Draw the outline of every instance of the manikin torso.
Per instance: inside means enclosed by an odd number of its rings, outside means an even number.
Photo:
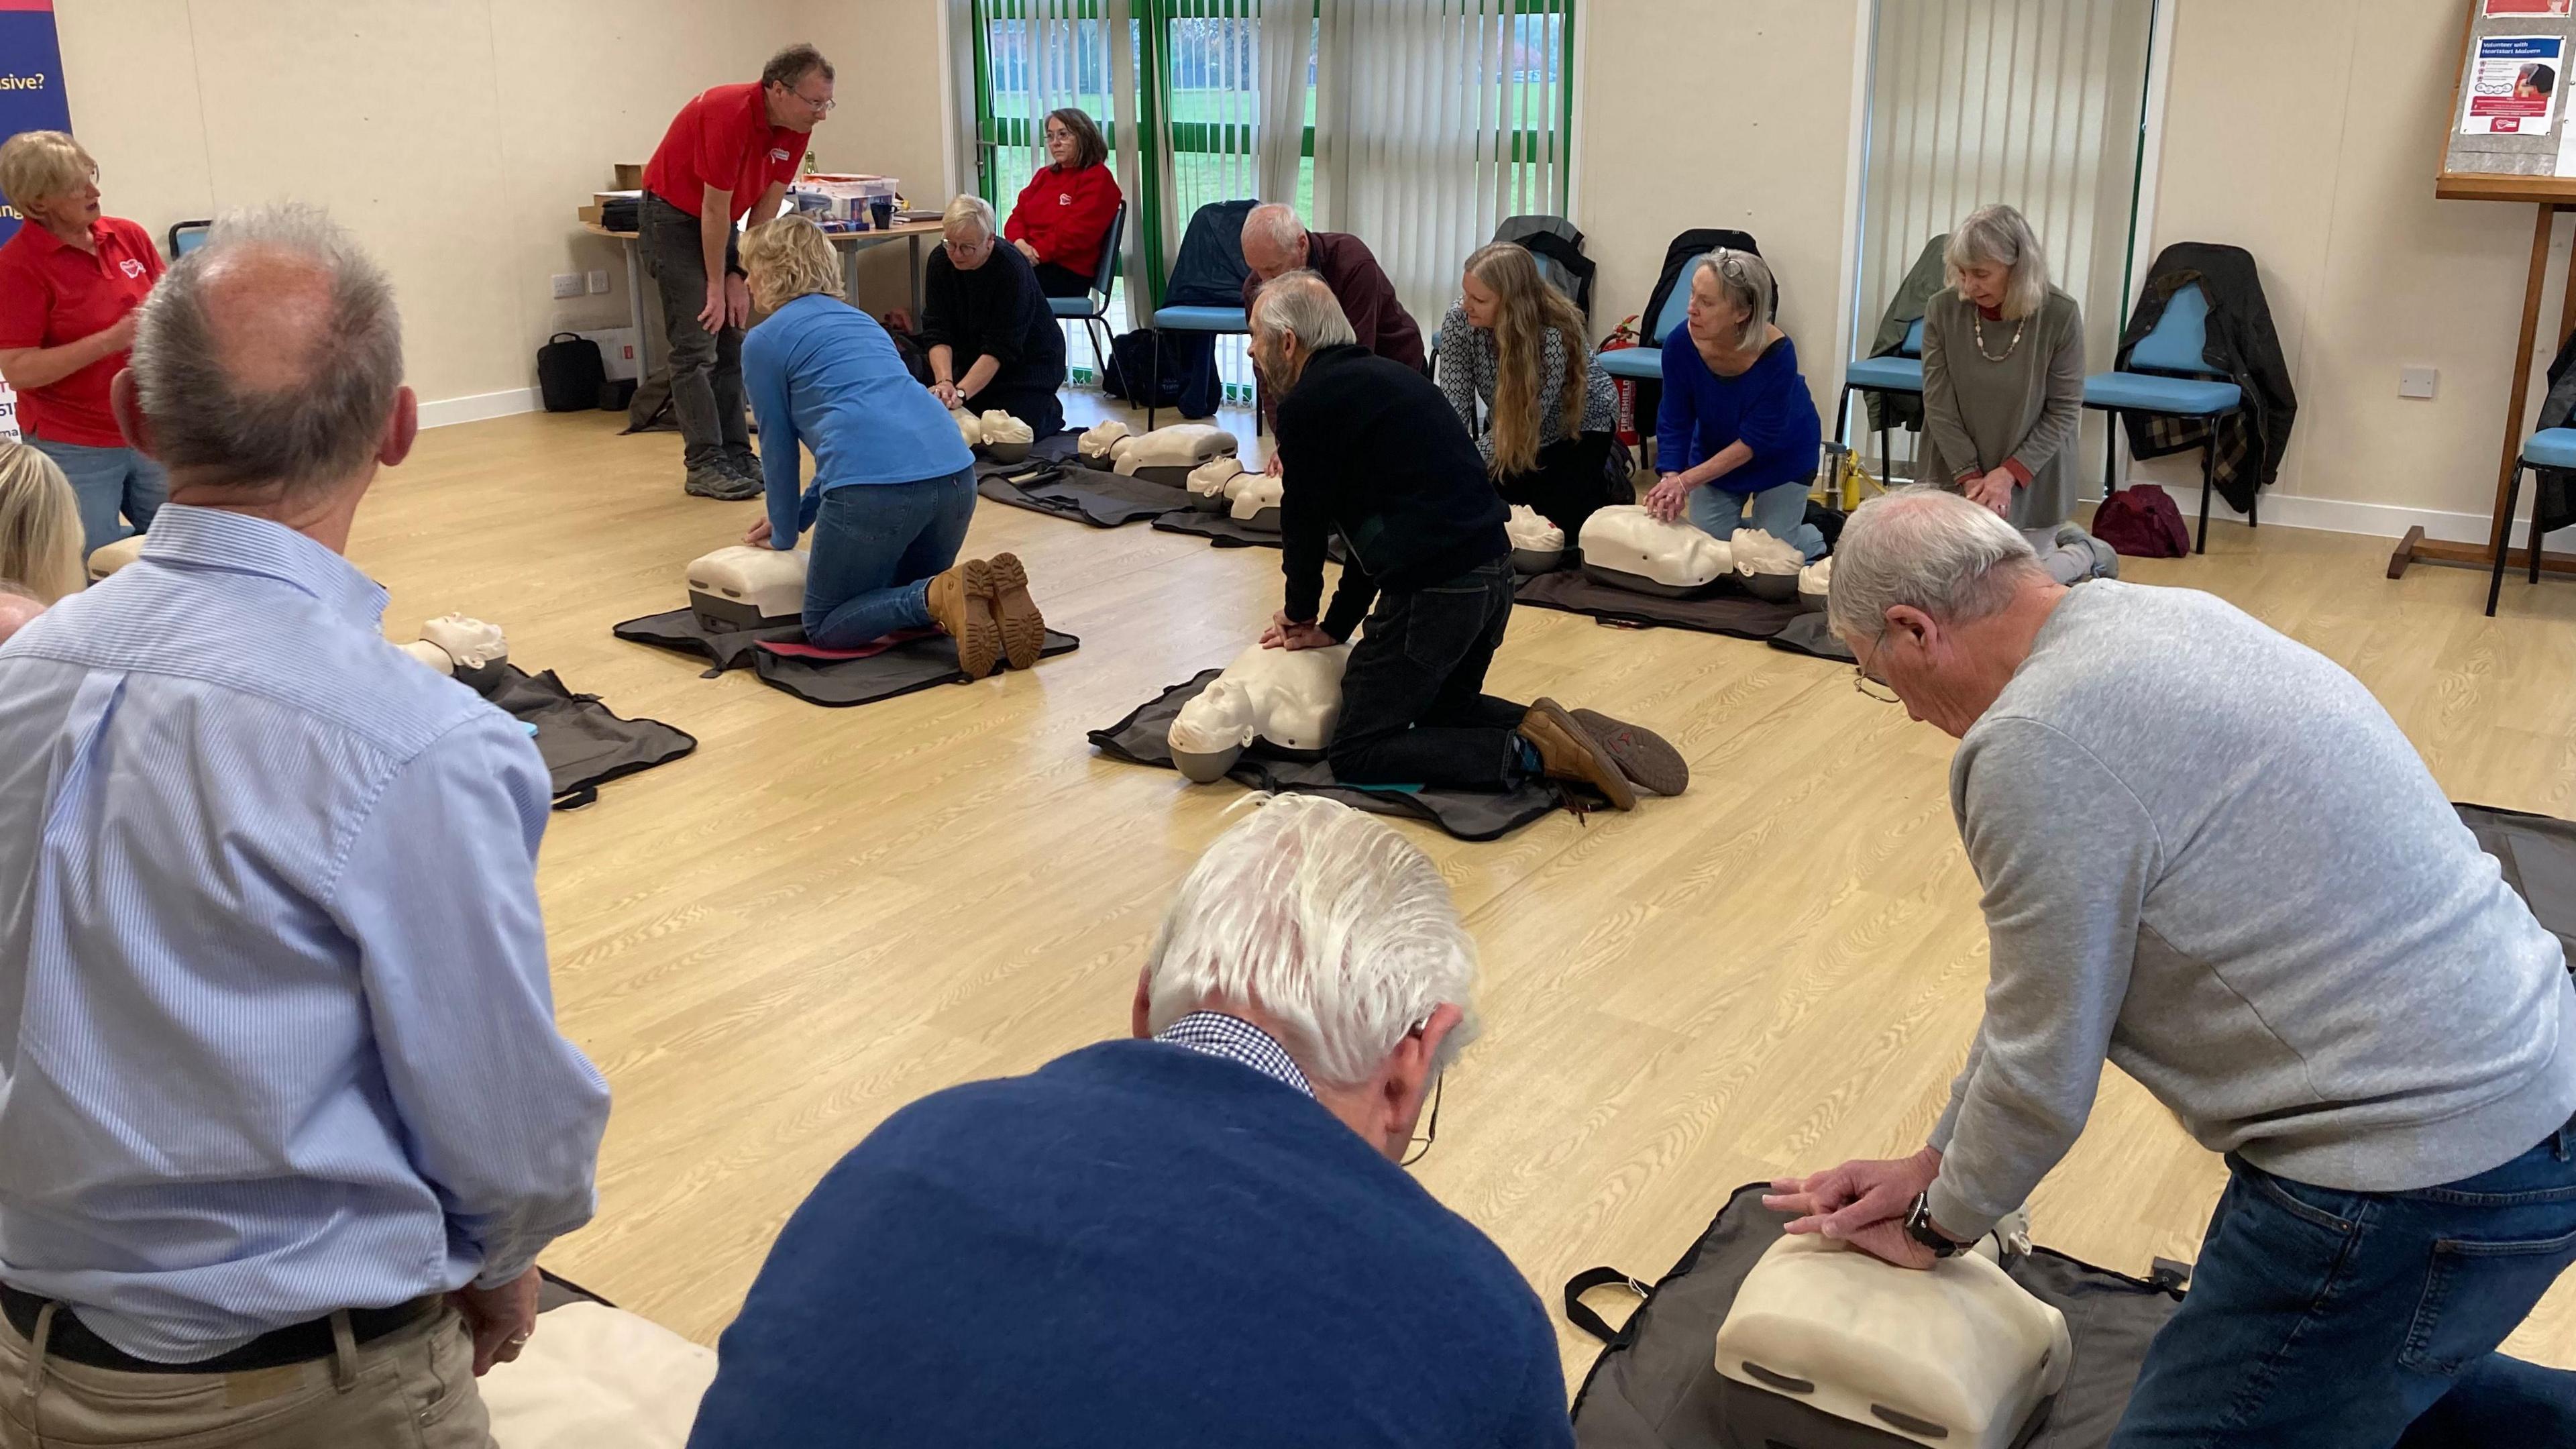
[[[1256,644],[1248,648],[1176,716],[1167,735],[1176,760],[1193,779],[1203,782],[1220,776],[1256,737],[1285,750],[1319,754],[1329,746],[1341,712],[1341,677],[1351,651],[1349,644],[1309,650],[1266,649]]]
[[[1731,546],[1686,522],[1663,523],[1655,519],[1640,505],[1616,505],[1595,510],[1582,528],[1581,543],[1586,567],[1611,570],[1673,588],[1691,588],[1709,584],[1734,568]]]

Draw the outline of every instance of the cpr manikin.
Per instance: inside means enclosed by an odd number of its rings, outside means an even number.
[[[2008,1449],[2038,1406],[2064,1383],[2072,1352],[2064,1315],[2019,1286],[1989,1257],[1970,1252],[1939,1261],[1929,1272],[1900,1268],[1817,1235],[1781,1235],[1746,1277],[1715,1340],[1715,1368],[1727,1381],[1726,1444],[1818,1449],[1898,1438],[1940,1449]],[[1783,1399],[1866,1430],[1846,1436],[1811,1427]]]
[[[780,627],[801,622],[809,556],[801,551],[737,545],[716,550],[690,563],[686,572],[690,603],[700,625],[712,633]]]
[[[412,658],[441,675],[453,677],[479,688],[506,662],[508,650],[505,636],[500,626],[454,613],[424,622],[420,639],[399,647]]]
[[[1184,487],[1188,473],[1222,456],[1235,455],[1238,441],[1232,433],[1209,424],[1186,423],[1168,426],[1140,436],[1120,437],[1110,444],[1105,455],[1118,474]]]
[[[975,415],[960,408],[951,408],[951,418],[959,430],[961,439],[970,449],[980,446],[984,440],[982,420]]]
[[[1802,550],[1760,529],[1736,529],[1728,544],[1736,573],[1749,592],[1776,602],[1787,602],[1797,595],[1797,579],[1806,562]]]
[[[1561,566],[1565,546],[1563,530],[1527,505],[1514,505],[1505,524],[1516,570],[1523,573],[1546,573]]]
[[[1029,424],[1000,409],[984,411],[977,420],[982,445],[988,456],[1000,462],[1015,463],[1024,460],[1034,441],[1034,430]]]
[[[1822,611],[1827,607],[1833,564],[1832,556],[1828,556],[1802,569],[1798,576],[1798,591],[1801,604],[1811,611]]]
[[[1190,494],[1193,506],[1202,511],[1214,512],[1224,509],[1230,502],[1231,484],[1245,472],[1240,460],[1232,456],[1223,456],[1197,467],[1187,477],[1185,485]]]
[[[1639,505],[1616,505],[1596,510],[1585,523],[1580,534],[1584,572],[1599,582],[1640,592],[1668,596],[1692,595],[1732,571],[1735,561],[1729,544],[1686,522],[1661,523]]]
[[[1280,532],[1280,506],[1284,491],[1284,479],[1263,473],[1244,472],[1229,482],[1230,516],[1252,530],[1273,533]]]
[[[1167,740],[1176,765],[1194,783],[1209,783],[1224,776],[1245,748],[1257,737],[1280,749],[1319,756],[1329,745],[1341,711],[1341,678],[1351,650],[1350,644],[1304,650],[1266,649],[1256,644],[1243,652],[1196,697],[1184,705],[1169,728]]]
[[[1113,419],[1101,422],[1080,435],[1077,441],[1077,450],[1083,459],[1097,466],[1109,466],[1115,445],[1131,435],[1130,427],[1122,421]]]
[[[88,578],[93,582],[103,580],[138,558],[145,544],[145,535],[134,534],[101,547],[89,554],[87,561]]]

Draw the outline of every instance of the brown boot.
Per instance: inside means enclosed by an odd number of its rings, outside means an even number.
[[[1546,778],[1587,784],[1606,797],[1615,810],[1633,810],[1637,799],[1635,787],[1620,769],[1615,759],[1556,702],[1543,698],[1533,703],[1515,733],[1537,748]]]
[[[1046,629],[1043,616],[1029,593],[1027,571],[1014,554],[1006,552],[989,559],[987,575],[991,589],[990,604],[1000,631],[1002,649],[1010,668],[1026,670],[1038,664],[1045,642]]]
[[[958,564],[928,581],[926,604],[936,624],[954,640],[961,670],[971,679],[982,679],[993,671],[1001,646],[1001,631],[993,612],[989,565],[980,559]]]
[[[1625,776],[1639,786],[1661,796],[1677,796],[1687,788],[1691,776],[1687,762],[1671,744],[1650,730],[1585,709],[1571,711],[1571,718],[1591,739],[1609,754]]]

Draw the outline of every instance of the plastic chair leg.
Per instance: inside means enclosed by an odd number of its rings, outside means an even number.
[[[1838,446],[1843,444],[1847,436],[1849,420],[1849,411],[1854,389],[1846,383],[1841,390],[1836,415],[1836,427],[1833,441]]]
[[[2485,610],[2486,616],[2493,617],[2497,606],[2502,579],[2510,547],[2510,521],[2517,504],[2524,466],[2518,462],[2509,481],[2503,511],[2506,525],[2496,544],[2491,571],[2490,588]],[[2541,538],[2535,526],[2528,540],[2534,563],[2532,581],[2537,582],[2537,567]]]
[[[2115,411],[2106,411],[2106,431],[2105,466],[2103,478],[2103,495],[2106,500],[2116,491],[2116,461],[2118,444],[2119,414]]]
[[[2205,554],[2207,529],[2209,525],[2211,497],[2214,492],[2214,436],[2212,442],[2204,446],[2203,465],[2203,483],[2199,514],[2198,534],[2194,550],[2195,554]]]
[[[1883,483],[1892,487],[1892,434],[1887,422],[1889,410],[1882,399],[1881,422],[1879,430],[1879,439],[1881,446],[1882,466],[1880,475]],[[1921,479],[1910,480],[1919,483]]]
[[[1153,339],[1153,363],[1149,378],[1145,381],[1144,388],[1148,394],[1148,433],[1155,430],[1155,405],[1159,399],[1160,367],[1160,328],[1152,329]]]

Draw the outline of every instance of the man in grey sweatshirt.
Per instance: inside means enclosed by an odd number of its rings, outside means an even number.
[[[2576,997],[2559,944],[2506,885],[2394,722],[2359,682],[2332,662],[2206,593],[2095,581],[2071,590],[2051,580],[2012,527],[1956,495],[1910,489],[1862,506],[1838,547],[1830,617],[1868,681],[1961,742],[1951,770],[1952,809],[1982,888],[1992,952],[1984,1018],[1949,1103],[1921,1153],[1776,1183],[1771,1205],[1800,1214],[1790,1232],[1820,1232],[1904,1265],[1927,1266],[2022,1202],[2082,1132],[2106,1057],[2145,1086],[2232,1169],[2184,1305],[2154,1343],[2114,1445],[2576,1443],[2576,1376],[2494,1354],[2576,1252]]]

